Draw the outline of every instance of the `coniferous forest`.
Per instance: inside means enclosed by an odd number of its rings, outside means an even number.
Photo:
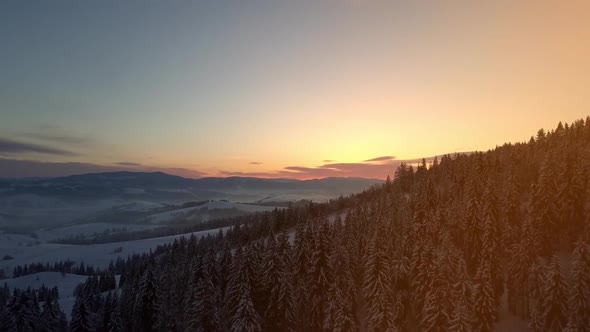
[[[547,131],[541,130],[527,142],[506,144],[489,151],[448,155],[415,165],[402,164],[384,184],[355,195],[326,203],[275,211],[242,218],[225,234],[202,239],[186,238],[159,248],[150,254],[133,257],[120,266],[121,275],[117,290],[106,291],[95,278],[90,278],[78,291],[71,319],[68,323],[49,293],[41,302],[34,291],[0,295],[0,331],[245,331],[494,331],[504,315],[513,315],[527,322],[529,331],[590,331],[590,194],[588,177],[590,168],[590,117]]]

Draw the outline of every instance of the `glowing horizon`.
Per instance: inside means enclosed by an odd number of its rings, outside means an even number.
[[[459,1],[445,7],[441,4],[327,0],[294,2],[264,1],[253,3],[212,1],[192,2],[127,2],[109,1],[97,4],[68,1],[46,2],[8,1],[0,4],[0,41],[4,44],[0,65],[0,178],[24,170],[19,161],[40,161],[65,173],[76,163],[111,169],[161,170],[188,177],[245,175],[304,178],[312,174],[386,178],[385,170],[404,160],[464,151],[484,151],[504,143],[525,141],[540,128],[553,129],[559,121],[571,122],[590,114],[590,2],[523,1],[517,4],[496,2],[487,4]],[[377,163],[364,161],[382,156],[397,156]],[[308,173],[298,175],[297,166]]]

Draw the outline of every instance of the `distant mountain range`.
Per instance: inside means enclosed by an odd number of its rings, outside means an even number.
[[[223,178],[213,177],[197,179],[191,179],[160,172],[134,172],[122,171],[120,172],[94,173],[53,178],[19,179],[8,179],[0,180],[0,197],[31,194],[35,195],[79,199],[93,199],[117,196],[143,196],[150,200],[169,200],[178,201],[183,200],[219,198],[229,193],[234,195],[242,193],[247,194],[255,192],[284,193],[293,193],[318,192],[325,193],[329,196],[358,192],[383,181],[382,180],[358,178],[330,178],[307,180],[254,178],[250,177],[229,177]]]
[[[273,179],[242,177],[189,179],[160,172],[122,172],[95,173],[51,178],[0,179],[0,229],[35,229],[43,227],[94,222],[99,219],[108,222],[116,220],[127,220],[132,223],[138,220],[137,215],[149,215],[183,205],[188,202],[221,201],[272,206],[280,203],[307,200],[319,202],[361,191],[383,181],[374,179],[352,178],[328,178],[311,180]]]

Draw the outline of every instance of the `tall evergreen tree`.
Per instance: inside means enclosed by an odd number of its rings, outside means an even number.
[[[488,332],[494,331],[494,326],[497,315],[496,299],[490,269],[488,264],[484,263],[480,267],[476,276],[475,281],[474,303],[475,327],[475,331]]]
[[[384,236],[382,230],[377,230],[373,236],[368,249],[365,259],[365,274],[364,291],[366,299],[368,328],[374,331],[381,331],[396,330],[394,313],[392,299],[392,291],[390,282],[391,262],[386,248]]]
[[[231,331],[248,332],[261,331],[261,318],[254,305],[250,289],[251,287],[250,277],[249,273],[250,269],[248,265],[249,261],[246,256],[241,254],[241,253],[234,258],[235,268],[231,283],[230,296],[231,302],[235,303],[235,307],[231,310],[232,315],[231,326]]]
[[[323,222],[313,236],[313,250],[310,258],[309,279],[311,283],[309,291],[310,305],[311,312],[309,318],[312,330],[321,330],[325,322],[326,312],[328,308],[328,298],[330,285],[333,281],[333,276],[330,267],[329,259],[331,252],[331,245],[329,231],[329,227],[327,222]]]
[[[264,314],[264,330],[285,331],[292,327],[294,315],[294,298],[291,287],[292,283],[290,260],[290,245],[286,236],[280,235],[277,243],[272,235],[268,239],[266,249],[264,270],[262,275],[263,281],[263,286],[267,295],[268,302]]]
[[[324,324],[324,329],[338,331],[358,331],[358,325],[355,315],[355,310],[354,287],[348,258],[346,248],[342,242],[337,240],[341,234],[335,234],[335,245],[330,257],[330,268],[333,272],[334,278],[330,288],[327,315]]]
[[[467,261],[468,267],[471,273],[474,273],[479,265],[481,256],[483,251],[481,245],[483,236],[483,232],[481,218],[481,180],[477,172],[473,170],[472,175],[468,177],[466,187],[466,201],[467,199],[466,210],[464,215],[465,224],[464,228],[465,236],[464,250],[467,254]]]
[[[147,332],[154,331],[154,327],[157,319],[157,310],[159,301],[157,293],[158,286],[157,283],[157,278],[152,270],[153,266],[148,266],[145,271],[141,280],[139,291],[135,305],[135,319],[134,330],[138,331]]]
[[[70,331],[73,332],[92,332],[95,330],[92,322],[91,313],[83,297],[77,297],[76,301],[73,308],[71,316]]]
[[[109,323],[108,323],[106,331],[109,332],[119,332],[123,331],[123,325],[121,320],[120,307],[120,306],[117,293],[115,292],[112,299],[111,304],[111,309],[112,309]]]
[[[546,331],[561,331],[565,328],[567,321],[567,295],[565,282],[561,272],[558,256],[555,255],[551,258],[545,278],[545,288],[543,293],[542,304],[543,309],[542,314],[543,329]]]
[[[531,214],[536,228],[541,236],[543,253],[552,253],[559,242],[559,235],[561,231],[559,227],[559,223],[556,204],[557,200],[556,168],[554,159],[552,155],[548,155],[542,165],[539,172],[539,177],[532,194],[531,209]]]
[[[17,332],[17,328],[14,322],[11,314],[6,306],[2,304],[0,304],[0,332]]]
[[[582,241],[578,241],[574,250],[571,273],[571,285],[569,299],[569,325],[575,326],[581,331],[590,330],[590,249],[588,245]]]
[[[43,310],[40,316],[39,327],[38,326],[39,331],[44,332],[54,332],[65,331],[67,327],[64,323],[62,316],[62,312],[60,307],[58,303],[50,296],[49,296],[43,306]]]
[[[19,296],[15,296],[12,301],[10,305],[10,311],[14,324],[19,332],[25,332],[34,331],[37,329],[38,317],[34,308],[35,303],[30,295],[26,292],[22,292]]]
[[[217,295],[216,290],[209,275],[209,271],[205,268],[203,277],[199,279],[196,285],[192,285],[196,288],[194,292],[196,301],[192,304],[189,310],[187,325],[189,330],[194,331],[220,331],[222,328],[217,305]]]

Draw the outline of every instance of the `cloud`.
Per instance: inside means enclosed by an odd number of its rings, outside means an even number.
[[[261,165],[264,163],[256,161],[253,161],[248,164],[253,165]]]
[[[51,155],[70,156],[74,156],[79,155],[76,153],[59,148],[38,144],[23,142],[16,141],[8,139],[0,138],[0,153],[14,154],[35,153],[47,154]]]
[[[42,177],[56,177],[79,174],[122,171],[137,171],[150,172],[159,171],[175,175],[192,178],[198,178],[207,175],[200,171],[183,168],[146,166],[144,165],[137,166],[133,165],[103,165],[90,163],[72,162],[52,162],[32,160],[24,160],[4,158],[0,158],[0,178]]]
[[[250,177],[271,178],[278,178],[282,177],[281,175],[274,172],[251,172],[229,171],[220,171],[216,174],[219,176],[226,177]]]
[[[109,165],[74,162],[51,162],[0,158],[0,177],[54,177],[77,174],[120,171],[138,171],[149,172],[158,171],[189,178],[198,178],[211,175],[201,171],[187,168],[153,166],[124,161]],[[332,177],[357,177],[379,179],[384,179],[388,175],[393,175],[398,166],[403,162],[411,164],[421,162],[422,158],[399,160],[389,157],[376,157],[363,162],[351,163],[326,163],[314,167],[298,166],[287,166],[281,169],[267,172],[244,172],[223,170],[218,172],[216,176],[228,176],[274,178],[309,179]],[[427,157],[426,162],[432,161],[435,157]]]
[[[114,164],[117,164],[115,165],[126,166],[141,166],[141,164],[133,162],[118,162]]]
[[[378,157],[366,160],[363,162],[377,162],[393,160],[396,158],[393,156],[380,156],[382,157]]]
[[[24,160],[0,158],[0,177],[10,178],[29,177],[56,177],[77,174],[118,171],[125,170],[120,167],[99,165],[87,163],[73,162],[50,162],[30,160]]]
[[[325,163],[330,163],[335,161],[336,160],[331,160],[327,159],[322,161]]]
[[[291,166],[287,166],[280,170],[265,172],[241,172],[223,171],[219,172],[219,176],[263,177],[264,178],[283,178],[310,179],[332,177],[356,177],[380,179],[385,179],[387,175],[393,175],[401,163],[415,163],[419,162],[423,159],[396,160],[394,156],[382,156],[355,163],[333,163],[332,160],[324,160],[324,164],[313,167],[299,166],[295,165]],[[427,162],[431,161],[434,157],[425,158]]]
[[[72,135],[60,133],[36,133],[26,132],[24,133],[20,133],[19,136],[35,139],[36,140],[49,141],[66,144],[75,145],[83,145],[91,142],[88,138]]]
[[[278,172],[283,176],[288,176],[307,179],[312,178],[337,177],[353,177],[376,178],[380,179],[385,177],[389,174],[393,174],[401,162],[400,161],[376,164],[372,163],[334,163],[326,164],[314,167],[289,166]]]

